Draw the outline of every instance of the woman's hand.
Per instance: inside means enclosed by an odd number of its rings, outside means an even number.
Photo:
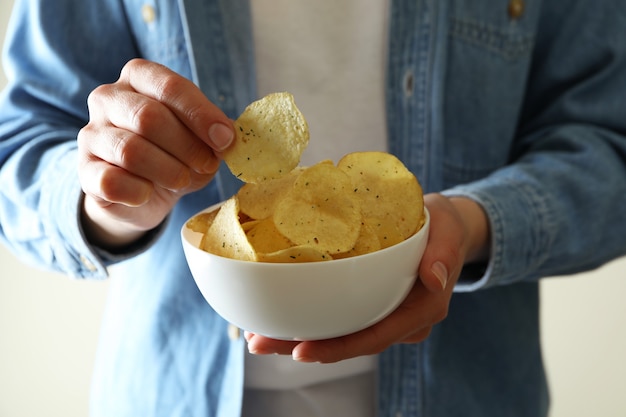
[[[438,194],[431,194],[424,197],[431,216],[431,225],[429,241],[418,271],[419,278],[406,298],[398,308],[383,320],[368,328],[346,336],[326,340],[297,342],[275,340],[246,332],[248,348],[254,354],[288,354],[298,361],[330,363],[358,356],[379,353],[395,343],[417,343],[426,339],[434,326],[446,317],[454,286],[465,262],[486,259],[489,246],[489,233],[486,215],[478,204],[468,199],[460,198],[449,199]]]
[[[118,80],[114,83],[98,87],[89,95],[90,122],[78,134],[78,174],[85,196],[83,211],[83,224],[90,240],[94,243],[110,248],[130,243],[162,222],[175,204],[183,195],[206,186],[213,178],[218,168],[220,152],[227,148],[235,137],[231,120],[202,94],[193,83],[161,65],[137,58],[125,65]]]

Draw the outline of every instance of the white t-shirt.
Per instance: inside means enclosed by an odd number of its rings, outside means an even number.
[[[276,91],[287,91],[293,94],[297,104],[307,120],[311,134],[310,143],[302,158],[302,165],[310,165],[325,159],[337,160],[348,152],[367,150],[387,150],[386,133],[384,87],[387,29],[387,0],[328,0],[306,1],[280,0],[251,0],[256,54],[258,92],[260,96]]]
[[[293,94],[296,102],[309,124],[311,139],[300,164],[307,166],[328,158],[336,162],[344,155],[355,151],[387,149],[384,92],[387,34],[387,0],[321,0],[308,2],[288,0],[251,0],[256,57],[258,93],[260,97],[272,92],[287,91]],[[328,400],[318,388],[306,390],[310,387],[326,383],[335,385],[344,378],[354,377],[369,372],[373,375],[376,364],[376,356],[357,358],[329,365],[295,363],[289,356],[258,356],[246,354],[245,382],[246,390],[292,390],[296,399],[306,391],[307,402]],[[370,404],[373,392],[355,392],[349,400]],[[289,410],[274,410],[273,417],[294,416]],[[349,417],[343,410],[342,416]]]

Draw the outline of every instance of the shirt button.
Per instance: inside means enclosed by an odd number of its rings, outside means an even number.
[[[236,326],[232,324],[228,324],[228,336],[230,340],[235,341],[239,339],[241,334],[241,330]]]
[[[93,272],[97,270],[97,268],[86,256],[82,255],[80,256],[80,260],[84,267],[88,269],[89,271]]]
[[[141,13],[142,17],[145,23],[149,24],[154,22],[156,18],[156,12],[155,8],[151,5],[147,4],[144,4],[141,9]]]
[[[525,6],[524,0],[510,0],[508,6],[508,13],[511,19],[518,19],[522,16],[524,12]]]

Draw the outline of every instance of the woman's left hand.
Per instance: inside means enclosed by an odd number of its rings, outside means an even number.
[[[431,215],[431,226],[428,243],[418,271],[419,278],[408,295],[396,310],[379,322],[370,327],[349,335],[326,340],[306,341],[289,341],[277,340],[250,333],[245,334],[249,351],[254,354],[278,354],[291,355],[296,361],[330,363],[354,357],[379,353],[395,343],[418,343],[424,341],[429,335],[434,325],[445,319],[455,285],[465,262],[469,260],[480,260],[486,258],[489,245],[489,233],[486,215],[480,206],[472,200],[461,198],[449,199],[439,194],[430,194],[425,196],[425,204]]]

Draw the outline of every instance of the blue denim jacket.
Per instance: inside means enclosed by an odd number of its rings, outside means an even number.
[[[548,393],[542,363],[538,325],[538,278],[588,270],[626,252],[626,12],[622,0],[523,0],[520,15],[503,0],[392,0],[386,98],[390,148],[415,172],[426,190],[470,197],[481,203],[489,215],[493,248],[488,265],[467,265],[453,296],[448,316],[423,344],[393,346],[379,356],[379,413],[380,417],[545,416],[548,408]],[[81,192],[76,173],[76,133],[88,120],[86,97],[96,85],[115,81],[124,62],[139,56],[162,63],[196,82],[207,96],[233,118],[255,97],[253,50],[248,6],[246,0],[100,0],[17,0],[3,57],[9,83],[0,100],[0,235],[2,242],[27,262],[78,277],[103,278],[114,268],[94,378],[92,416],[234,417],[239,414],[242,396],[244,341],[228,339],[226,323],[204,302],[185,265],[178,229],[191,214],[233,193],[238,185],[226,171],[208,188],[182,198],[159,233],[135,252],[117,256],[93,247],[85,240],[78,222]],[[156,19],[141,19],[144,3],[155,7]]]

